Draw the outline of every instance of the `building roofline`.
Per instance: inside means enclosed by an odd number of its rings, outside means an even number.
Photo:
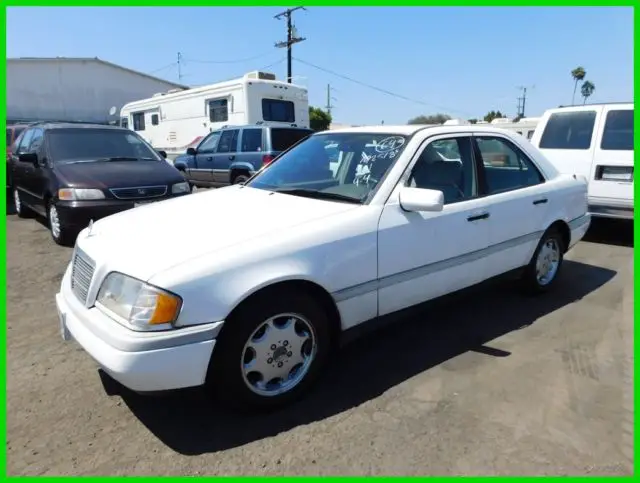
[[[176,88],[189,89],[189,86],[180,84],[132,69],[95,57],[16,57],[12,58],[7,58],[7,62],[24,61],[60,61],[83,62],[95,62],[122,70],[160,82],[172,85]]]

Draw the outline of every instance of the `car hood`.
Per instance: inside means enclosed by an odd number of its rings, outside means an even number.
[[[183,177],[178,170],[164,161],[122,161],[73,163],[56,165],[55,169],[57,173],[67,186],[75,188],[97,188],[101,189],[136,186],[164,185],[184,181]]]
[[[111,270],[122,272],[146,281],[156,274],[188,260],[213,252],[220,252],[237,244],[255,241],[256,250],[261,247],[261,239],[286,236],[286,230],[293,229],[303,224],[356,209],[360,205],[339,202],[305,198],[236,185],[149,204],[110,216],[94,223],[90,228],[83,231],[78,238],[78,247],[99,264],[107,264]]]

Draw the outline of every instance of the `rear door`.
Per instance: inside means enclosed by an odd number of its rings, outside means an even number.
[[[230,166],[235,160],[238,153],[239,129],[227,129],[222,132],[216,151],[213,155],[213,169],[212,173],[214,185],[223,186],[229,184]]]
[[[596,134],[600,120],[601,106],[579,106],[550,112],[543,116],[540,126],[533,135],[532,144],[539,148],[561,173],[584,175],[590,181],[593,160],[596,143]]]
[[[602,121],[603,127],[599,129],[595,140],[594,159],[589,185],[589,195],[593,203],[606,205],[633,204],[634,150],[634,118],[633,104],[626,105],[613,105],[605,107],[602,114]]]
[[[264,129],[258,127],[242,128],[240,135],[240,149],[232,163],[234,168],[245,169],[251,173],[259,170],[262,165],[262,158],[265,150]]]

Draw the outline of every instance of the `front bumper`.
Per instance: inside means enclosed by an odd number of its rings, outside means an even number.
[[[66,340],[75,339],[106,373],[126,387],[136,392],[155,392],[199,386],[205,383],[209,362],[216,342],[215,338],[224,322],[219,322],[158,332],[137,332],[124,327],[107,316],[95,307],[87,308],[76,297],[70,286],[70,266],[64,276],[60,291],[56,296],[56,301],[62,338]]]
[[[102,218],[133,208],[139,203],[157,202],[175,198],[175,197],[188,195],[188,193],[178,195],[166,196],[159,198],[148,200],[121,200],[113,199],[70,201],[58,201],[56,205],[62,223],[67,226],[85,228],[91,220],[97,221]]]

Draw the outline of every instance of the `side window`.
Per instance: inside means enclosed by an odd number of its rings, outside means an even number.
[[[215,131],[208,135],[200,144],[197,149],[198,153],[214,152],[216,151],[221,135],[221,131]]]
[[[20,139],[19,141],[20,141],[16,151],[17,154],[21,154],[26,153],[29,146],[34,133],[34,129],[28,129]]]
[[[624,150],[633,151],[634,147],[633,137],[634,125],[634,110],[610,110],[607,114],[600,148],[603,150]]]
[[[262,129],[243,129],[242,133],[241,144],[241,152],[258,152],[262,150]]]
[[[262,99],[262,106],[263,120],[268,121],[282,122],[295,123],[295,107],[293,101],[288,101],[273,99]]]
[[[443,191],[445,204],[450,204],[472,198],[478,195],[476,170],[473,160],[471,138],[467,137],[457,137],[448,139],[441,139],[430,143],[425,147],[411,172],[407,185],[411,187]]]
[[[526,136],[529,141],[532,137],[535,131],[534,130],[530,130],[527,132],[527,136]]]
[[[144,131],[145,129],[145,123],[144,112],[137,112],[139,113],[134,113],[132,114],[133,122],[133,127],[134,131]]]
[[[209,101],[209,117],[211,122],[224,122],[228,120],[228,103],[227,99],[218,99]]]
[[[483,166],[487,188],[487,194],[495,194],[544,183],[544,179],[540,172],[530,159],[516,146],[504,138],[487,136],[476,136],[476,141]]]
[[[120,122],[121,127],[126,128],[128,128],[128,117],[122,117],[121,120],[121,124]]]
[[[542,134],[539,146],[542,149],[586,150],[590,148],[596,116],[596,111],[579,111],[577,112],[559,112],[552,114],[549,118]]]
[[[159,115],[157,114],[152,114],[151,119],[151,124],[155,126],[159,124]]]
[[[31,139],[27,152],[32,153],[36,153],[41,147],[43,143],[44,139],[44,133],[42,129],[33,129],[34,133]]]
[[[237,141],[239,130],[235,129],[224,131],[221,135],[217,150],[218,153],[224,153],[235,152],[237,149]]]

